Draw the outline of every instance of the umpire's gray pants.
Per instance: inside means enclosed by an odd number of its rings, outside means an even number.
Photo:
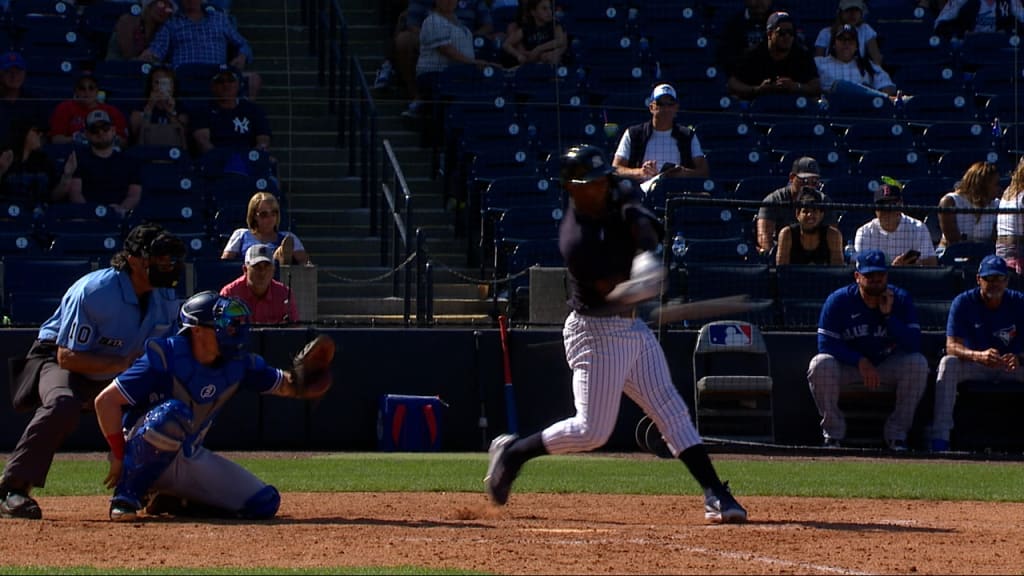
[[[912,424],[916,408],[927,386],[928,366],[926,358],[921,353],[898,353],[892,355],[876,367],[883,386],[896,382],[896,396],[895,407],[884,427],[884,439],[889,440],[905,440]],[[824,437],[840,440],[845,438],[846,430],[845,418],[839,407],[841,388],[861,383],[862,379],[857,366],[842,363],[829,354],[818,354],[811,360],[808,370],[808,382],[818,410],[822,418],[821,425]]]
[[[933,421],[930,432],[931,437],[948,441],[950,437],[950,432],[954,426],[953,415],[956,396],[959,383],[966,380],[976,380],[1024,382],[1024,367],[1018,367],[1014,372],[1008,372],[1000,369],[988,367],[976,362],[961,359],[951,355],[946,355],[941,359],[938,370],[936,382],[934,412]]]

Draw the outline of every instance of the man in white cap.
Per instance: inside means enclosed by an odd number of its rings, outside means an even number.
[[[223,287],[220,292],[221,296],[230,296],[240,298],[251,310],[250,321],[255,324],[280,324],[300,322],[298,311],[290,287],[273,278],[274,266],[271,247],[265,244],[255,244],[246,251],[242,275]]]
[[[678,108],[678,101],[675,89],[670,84],[660,84],[653,89],[648,106],[652,116],[651,121],[629,127],[623,135],[612,162],[619,175],[640,182],[644,182],[664,172],[664,176],[681,177],[708,177],[710,172],[708,164],[696,134],[689,128],[674,121]]]

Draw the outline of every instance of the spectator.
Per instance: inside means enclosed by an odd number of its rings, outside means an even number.
[[[946,38],[954,37],[961,38],[972,33],[983,33],[1004,32],[1010,34],[1017,34],[1020,28],[1020,23],[1024,21],[1024,3],[1020,0],[949,0],[939,13],[934,22],[934,30],[940,36]]]
[[[820,92],[818,73],[811,55],[806,49],[795,42],[796,31],[792,17],[786,12],[775,12],[768,19],[766,24],[767,40],[744,53],[728,80],[728,91],[736,97],[749,100],[762,94],[775,93],[798,94],[816,97]]]
[[[562,25],[554,21],[551,0],[525,0],[519,6],[519,12],[516,21],[510,23],[502,48],[507,54],[505,63],[510,67],[518,65],[537,62],[555,65],[560,63],[567,47],[566,34]]]
[[[123,216],[138,205],[141,198],[141,183],[138,165],[114,147],[114,132],[110,117],[105,110],[94,110],[87,116],[86,127],[86,138],[89,144],[88,148],[79,158],[78,151],[70,153],[68,161],[75,166],[70,184],[69,195],[70,201],[74,203],[90,202],[107,205]],[[70,170],[65,166],[65,175]]]
[[[842,233],[837,228],[824,222],[824,211],[821,205],[823,194],[813,187],[804,187],[799,195],[796,204],[796,222],[781,229],[778,236],[778,249],[776,253],[776,265],[844,265]]]
[[[423,102],[433,100],[433,83],[438,73],[454,63],[468,63],[483,66],[488,65],[501,68],[497,63],[476,59],[473,43],[473,33],[459,17],[456,13],[457,0],[435,0],[435,7],[423,21],[419,37],[420,52],[415,67],[417,96],[402,115],[409,118],[417,118],[424,115]]]
[[[798,222],[795,217],[799,192],[807,186],[819,191],[821,186],[819,163],[813,158],[804,156],[794,161],[787,185],[772,192],[765,197],[756,218],[756,229],[758,250],[763,255],[768,255],[775,246],[777,239],[777,233],[780,228]],[[828,195],[822,194],[822,202],[830,202]]]
[[[176,11],[178,7],[173,0],[141,0],[142,11],[140,15],[135,15],[130,12],[123,14],[118,20],[108,42],[106,54],[106,60],[130,60],[139,59],[144,51],[152,42],[157,33]]]
[[[941,198],[939,206],[943,208],[955,208],[959,210],[978,209],[995,209],[999,207],[999,172],[996,164],[978,161],[969,167],[953,192],[948,193]],[[944,248],[959,242],[979,242],[994,243],[997,213],[941,212],[939,216],[939,224],[943,235],[939,245]]]
[[[613,164],[619,175],[636,181],[647,182],[660,174],[671,177],[708,177],[710,173],[708,163],[696,134],[689,127],[674,122],[678,109],[678,101],[675,89],[670,84],[659,84],[652,92],[648,106],[652,117],[651,121],[629,127],[624,133],[616,150]]]
[[[20,199],[32,205],[36,205],[60,200],[66,197],[71,175],[75,167],[65,165],[66,177],[61,179],[54,164],[43,150],[41,142],[46,132],[30,118],[18,118],[13,121],[10,130],[10,140],[0,153],[0,197],[7,199]]]
[[[267,150],[270,144],[271,134],[270,126],[263,108],[247,99],[239,97],[239,72],[230,66],[222,65],[211,79],[211,92],[214,98],[205,106],[195,112],[190,127],[199,152],[205,153],[215,148],[227,148],[237,150]]]
[[[1021,366],[1024,339],[1019,337],[1019,327],[1024,325],[1024,293],[1008,288],[1009,267],[1003,259],[995,255],[988,255],[981,261],[976,278],[978,287],[965,291],[953,300],[947,321],[945,354],[941,359],[937,373],[933,424],[930,429],[930,449],[936,453],[949,450],[950,431],[954,426],[953,416],[955,400],[959,383],[969,380],[1024,382],[1024,371]]]
[[[855,282],[832,293],[823,305],[818,328],[818,354],[811,360],[808,370],[808,382],[820,415],[825,446],[839,447],[846,437],[846,421],[839,407],[840,390],[859,382],[869,390],[877,390],[884,383],[896,383],[896,401],[894,409],[884,426],[884,438],[889,449],[900,452],[907,451],[906,439],[918,404],[926,388],[929,369],[926,358],[920,351],[920,328],[912,298],[906,291],[887,283],[888,266],[885,255],[878,249],[858,252],[856,259]]]
[[[201,0],[181,0],[181,10],[177,11],[158,32],[146,50],[140,55],[140,59],[156,62],[168,61],[173,69],[183,64],[205,64],[220,65],[229,64],[241,72],[254,59],[250,44],[236,29],[226,14],[215,10],[207,12],[203,9]],[[249,72],[246,76],[250,99],[256,99],[261,87],[261,77],[257,74]]]
[[[399,13],[395,23],[393,40],[389,47],[388,53],[377,74],[374,85],[374,89],[379,90],[387,87],[396,68],[407,94],[414,102],[417,98],[417,93],[415,79],[415,70],[419,49],[419,34],[422,23],[434,5],[434,0],[408,0],[407,6]]]
[[[143,353],[145,339],[167,335],[178,317],[178,302],[173,289],[181,274],[185,249],[181,241],[157,225],[143,224],[131,230],[125,241],[123,250],[113,256],[109,267],[86,274],[68,289],[55,313],[41,326],[36,340],[18,367],[12,366],[12,401],[18,411],[34,411],[34,416],[6,463],[0,486],[0,516],[11,518],[40,519],[43,511],[30,495],[32,488],[44,486],[54,454],[63,442],[78,426],[83,407],[91,407],[94,397]]]
[[[175,92],[176,84],[174,72],[168,68],[153,66],[146,78],[143,95],[145,103],[141,109],[133,110],[130,117],[132,142],[147,145],[174,146],[183,148],[187,146],[188,114],[179,110]]]
[[[271,194],[264,192],[258,192],[252,196],[248,204],[246,221],[249,228],[238,228],[231,234],[220,259],[234,259],[245,253],[253,244],[266,244],[274,249],[274,259],[282,265],[307,264],[309,259],[303,244],[293,232],[280,232],[280,206],[277,199]]]
[[[829,45],[830,51],[829,56],[819,56],[814,58],[823,92],[860,93],[888,97],[895,97],[897,93],[896,87],[888,74],[879,66],[858,53],[858,37],[856,28],[846,23],[833,31]]]
[[[999,204],[1000,212],[997,218],[996,254],[1004,258],[1010,268],[1018,274],[1024,273],[1024,220],[1024,156],[1018,163],[1008,186],[1001,197]]]
[[[883,182],[874,194],[875,209],[876,218],[858,228],[855,237],[855,249],[858,254],[864,251],[879,250],[890,258],[889,264],[893,266],[937,266],[937,258],[930,234],[923,222],[902,212],[902,185],[897,181],[887,177],[882,177]]]
[[[832,26],[823,28],[819,33],[815,41],[815,56],[820,58],[834,53],[833,39],[835,30],[840,29],[847,25],[851,26],[856,32],[859,56],[872,62],[878,66],[882,66],[882,55],[879,48],[877,37],[877,32],[863,19],[869,12],[863,0],[839,0],[837,15]],[[823,81],[822,85],[826,87],[829,85]]]
[[[51,141],[55,143],[86,142],[86,119],[90,113],[97,110],[104,111],[113,125],[116,138],[113,145],[128,144],[129,138],[126,119],[117,107],[98,101],[99,86],[91,70],[85,70],[80,73],[75,80],[72,99],[66,100],[57,105],[50,118],[49,124]]]
[[[737,64],[746,52],[767,40],[766,29],[767,19],[772,12],[773,0],[744,0],[745,7],[743,11],[737,13],[727,22],[722,33],[716,57],[717,66],[728,75],[733,73]]]
[[[243,275],[223,287],[220,292],[221,296],[240,298],[251,310],[251,322],[259,324],[286,324],[300,321],[296,305],[289,287],[273,278],[275,269],[272,257],[272,250],[268,244],[253,244],[246,250],[243,268]]]
[[[24,86],[26,78],[27,65],[25,59],[19,52],[9,51],[0,56],[0,142],[8,141],[7,131],[12,120],[16,118],[31,118],[41,127],[47,126],[49,111],[45,109],[42,99],[36,94]]]

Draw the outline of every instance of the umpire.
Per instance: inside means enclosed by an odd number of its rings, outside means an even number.
[[[68,289],[54,315],[41,325],[38,337],[24,358],[16,360],[12,369],[12,398],[15,410],[35,413],[6,464],[0,486],[0,516],[7,518],[41,519],[42,511],[30,494],[32,487],[43,487],[54,456],[65,439],[78,427],[81,410],[92,408],[94,398],[114,377],[130,366],[141,353],[146,339],[170,334],[176,323],[179,303],[174,290],[183,268],[184,244],[157,224],[144,223],[132,229],[125,240],[123,250],[112,257],[110,267],[85,274]]]

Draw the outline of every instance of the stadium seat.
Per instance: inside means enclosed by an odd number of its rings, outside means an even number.
[[[913,148],[874,148],[863,152],[859,160],[854,166],[854,174],[880,181],[881,176],[888,176],[901,180],[927,176],[930,168],[927,157]]]
[[[848,176],[853,169],[849,153],[842,146],[837,148],[812,150],[808,149],[791,151],[783,155],[773,168],[773,172],[782,177],[788,177],[794,162],[801,157],[809,155],[814,157],[818,162],[822,178],[840,178]]]
[[[120,234],[96,232],[58,232],[53,235],[46,256],[60,258],[83,258],[94,259],[104,265],[111,257],[123,248],[123,240]]]
[[[782,121],[790,120],[799,117],[812,117],[818,114],[819,110],[817,99],[802,95],[782,94],[768,94],[759,96],[750,102],[747,111],[747,116],[757,125],[770,125]]]
[[[816,157],[820,156],[819,150],[830,150],[836,147],[837,139],[832,127],[827,123],[813,119],[805,120],[784,120],[772,123],[767,132],[765,142],[768,149],[777,154],[783,154],[793,151]]]
[[[29,233],[13,232],[5,230],[0,230],[0,257],[15,256],[25,256],[36,257],[41,255],[45,252],[46,246],[37,239],[33,234]]]
[[[943,300],[950,301],[968,287],[964,285],[964,276],[961,270],[953,266],[895,266],[890,268],[888,276],[889,282],[908,291],[914,300]],[[993,252],[995,246],[990,245]]]
[[[41,233],[51,236],[63,234],[92,233],[106,234],[120,238],[124,232],[124,219],[117,212],[102,204],[90,203],[77,204],[73,203],[53,203],[46,206],[39,216],[38,227]]]
[[[27,292],[19,292],[7,295],[7,314],[13,326],[38,326],[53,316],[61,304],[61,296],[42,296]]]
[[[986,256],[994,253],[995,247],[992,242],[960,242],[946,246],[939,258],[939,266],[954,267],[963,270],[965,279],[972,279],[982,259]]]
[[[976,122],[963,123],[945,122],[937,122],[928,126],[921,135],[918,148],[926,151],[930,154],[938,156],[952,150],[985,148],[994,145],[992,131],[986,123]]]
[[[962,91],[930,93],[928,92],[916,94],[905,102],[899,117],[908,122],[924,125],[928,125],[938,122],[966,122],[972,120],[976,113],[974,105],[973,96]]]
[[[22,199],[20,198],[6,198],[0,201],[0,226],[5,232],[21,234],[28,234],[32,232],[34,223],[33,204],[31,204],[31,197]]]
[[[79,278],[94,269],[94,263],[90,259],[84,258],[65,259],[6,256],[3,259],[3,295],[6,303],[11,294],[23,294],[43,296],[60,296]]]
[[[723,120],[715,122],[704,122],[697,125],[694,130],[701,144],[702,149],[707,153],[717,149],[730,148],[758,149],[761,145],[760,135],[754,125],[744,120]]]
[[[211,290],[219,292],[222,287],[242,275],[242,258],[225,260],[206,258],[199,258],[192,263],[194,279],[193,293],[207,290]]]
[[[723,320],[704,324],[699,330],[693,356],[696,425],[701,436],[741,436],[749,440],[773,441],[774,437],[772,399],[772,367],[764,339],[757,325],[736,320]]]
[[[828,296],[837,289],[853,282],[853,269],[848,267],[828,266],[785,265],[776,267],[778,298],[782,314],[782,326],[792,329],[814,329],[817,325],[821,308]]]
[[[993,163],[998,166],[1000,174],[1006,173],[1013,168],[1008,156],[990,148],[979,148],[977,149],[963,149],[953,150],[942,154],[936,162],[933,172],[935,176],[959,179],[973,163],[981,161]]]
[[[878,119],[884,119],[893,117],[895,113],[895,108],[892,101],[887,97],[850,93],[827,93],[823,98],[821,111],[828,117],[835,119],[865,118]]]
[[[740,314],[728,315],[729,319],[743,320],[759,326],[776,326],[775,310],[772,304],[772,278],[769,267],[763,264],[709,263],[689,263],[681,269],[679,275],[682,285],[678,292],[688,301],[694,301],[736,295],[747,295],[753,303],[764,305],[754,310]],[[712,320],[728,319],[724,317],[684,322],[684,327],[697,328],[704,322]]]
[[[674,197],[669,207],[669,213],[665,222],[666,231],[671,234],[680,233],[688,240],[693,239],[717,239],[743,237],[747,234],[746,223],[750,220],[743,217],[735,206],[702,204],[699,197],[691,197],[694,201],[685,201],[686,197]]]
[[[694,263],[743,263],[757,258],[756,246],[745,237],[736,237],[732,238],[710,239],[690,239],[686,241],[685,248],[677,260],[685,266]]]
[[[706,157],[717,181],[730,182],[730,186],[734,188],[736,183],[744,178],[761,175],[769,172],[771,163],[765,154],[756,148],[731,148],[723,147],[707,152]]]
[[[842,133],[841,144],[853,152],[862,152],[879,148],[894,149],[912,149],[915,143],[910,127],[901,121],[893,119],[871,121],[859,121],[842,127],[836,126]]]
[[[870,186],[872,179],[860,176],[844,176],[846,177],[830,178],[825,180],[821,191],[827,195],[832,202],[839,204],[873,204],[873,191]]]

